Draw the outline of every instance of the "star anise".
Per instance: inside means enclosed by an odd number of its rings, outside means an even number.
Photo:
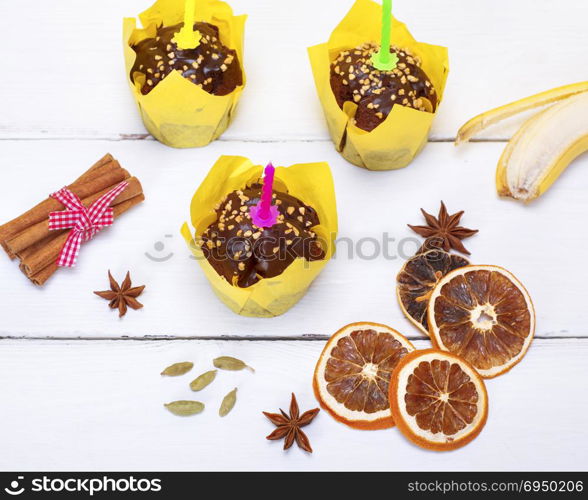
[[[418,226],[408,225],[413,231],[431,241],[435,242],[432,246],[440,247],[449,252],[451,248],[468,255],[471,253],[462,245],[462,240],[475,234],[479,231],[470,229],[458,225],[462,216],[465,211],[461,211],[451,215],[448,214],[445,204],[441,200],[441,206],[437,218],[420,208],[427,223],[427,226]]]
[[[278,427],[265,439],[272,440],[276,440],[284,438],[284,450],[290,448],[295,441],[299,447],[312,454],[312,449],[308,438],[301,428],[311,423],[320,410],[319,408],[309,410],[300,415],[297,401],[293,392],[290,407],[290,415],[288,415],[280,408],[280,414],[262,412],[269,420]]]
[[[122,284],[120,286],[108,270],[111,290],[103,291],[94,291],[95,294],[105,299],[110,301],[109,306],[110,308],[114,309],[118,308],[120,318],[126,314],[128,307],[136,310],[141,308],[144,306],[136,299],[143,291],[146,286],[131,287],[131,281],[130,274],[128,271]]]

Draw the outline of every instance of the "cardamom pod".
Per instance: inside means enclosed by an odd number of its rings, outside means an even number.
[[[226,395],[223,399],[219,409],[219,415],[222,417],[226,416],[233,408],[236,402],[237,397],[236,396],[237,392],[237,388],[235,388]]]
[[[191,362],[179,362],[181,363],[176,363],[169,366],[162,371],[160,375],[167,376],[178,376],[183,375],[188,372],[193,368],[194,364]]]
[[[164,405],[169,411],[175,415],[180,416],[187,416],[194,415],[200,413],[204,410],[205,406],[204,404],[198,401],[183,400],[179,400],[165,404]]]
[[[214,381],[218,370],[212,370],[204,373],[199,376],[190,383],[190,388],[194,391],[199,391],[203,389],[207,386]]]
[[[227,356],[222,356],[212,360],[215,367],[220,369],[227,370],[236,371],[240,370],[247,369],[254,373],[255,371],[254,369],[246,364],[242,361],[236,358]]]

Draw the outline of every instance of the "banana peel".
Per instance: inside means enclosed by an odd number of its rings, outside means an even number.
[[[491,125],[516,114],[535,108],[551,105],[530,118],[525,122],[505,147],[497,166],[496,177],[496,188],[500,196],[509,197],[525,202],[531,201],[544,194],[573,160],[588,150],[588,82],[582,82],[553,89],[506,105],[476,116],[460,128],[455,141],[456,145],[468,140],[480,131]]]
[[[588,92],[588,81],[563,86],[539,93],[510,103],[483,113],[476,116],[463,125],[459,130],[454,144],[457,145],[467,141],[486,128],[503,120],[525,111],[536,108],[548,105],[583,92]]]

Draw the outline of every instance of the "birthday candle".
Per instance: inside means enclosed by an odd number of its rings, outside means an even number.
[[[264,179],[264,183],[263,183],[259,214],[261,218],[267,219],[270,215],[270,209],[272,200],[273,186],[274,177],[275,169],[270,162],[265,168]]]
[[[390,53],[391,22],[392,0],[383,0],[382,7],[382,25],[380,50],[372,55],[372,63],[376,69],[384,71],[389,71],[395,68],[398,62],[398,56],[394,53]]]
[[[257,205],[251,207],[250,212],[251,217],[254,224],[259,227],[271,227],[276,223],[279,212],[277,206],[272,204],[273,194],[273,186],[275,169],[270,162],[265,168],[264,173],[264,178],[260,200]]]
[[[175,36],[173,40],[177,43],[178,47],[182,49],[192,49],[198,47],[201,36],[199,32],[193,29],[195,12],[195,0],[185,0],[184,17],[184,23],[181,29]]]

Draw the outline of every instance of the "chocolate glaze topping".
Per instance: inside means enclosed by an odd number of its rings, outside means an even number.
[[[156,37],[143,40],[132,47],[137,55],[136,60],[130,72],[131,81],[135,82],[138,73],[145,75],[145,82],[141,89],[142,94],[147,94],[173,70],[177,70],[187,79],[200,87],[208,93],[221,96],[230,93],[243,82],[242,73],[236,51],[228,48],[220,42],[218,27],[205,22],[196,22],[193,27],[202,35],[199,45],[193,49],[180,49],[173,40],[174,35],[182,28],[183,23],[167,27],[160,26],[157,30]]]
[[[371,131],[384,121],[395,104],[413,108],[422,111],[435,111],[437,104],[437,95],[432,84],[423,70],[419,58],[411,54],[407,50],[392,46],[390,51],[398,55],[398,63],[396,69],[389,71],[380,71],[371,64],[371,56],[379,49],[379,45],[369,42],[351,50],[343,51],[331,65],[331,87],[338,104],[342,109],[345,101],[351,101],[358,105],[355,117],[356,126],[367,131]]]
[[[233,285],[244,288],[252,285],[262,279],[278,276],[297,258],[303,258],[309,261],[325,259],[325,253],[311,228],[321,223],[315,210],[296,198],[284,192],[274,191],[273,202],[278,208],[279,214],[277,223],[270,228],[260,228],[254,225],[250,216],[250,208],[260,201],[262,184],[255,183],[247,188],[230,193],[216,208],[217,220],[204,231],[200,242],[204,255],[217,273]]]

